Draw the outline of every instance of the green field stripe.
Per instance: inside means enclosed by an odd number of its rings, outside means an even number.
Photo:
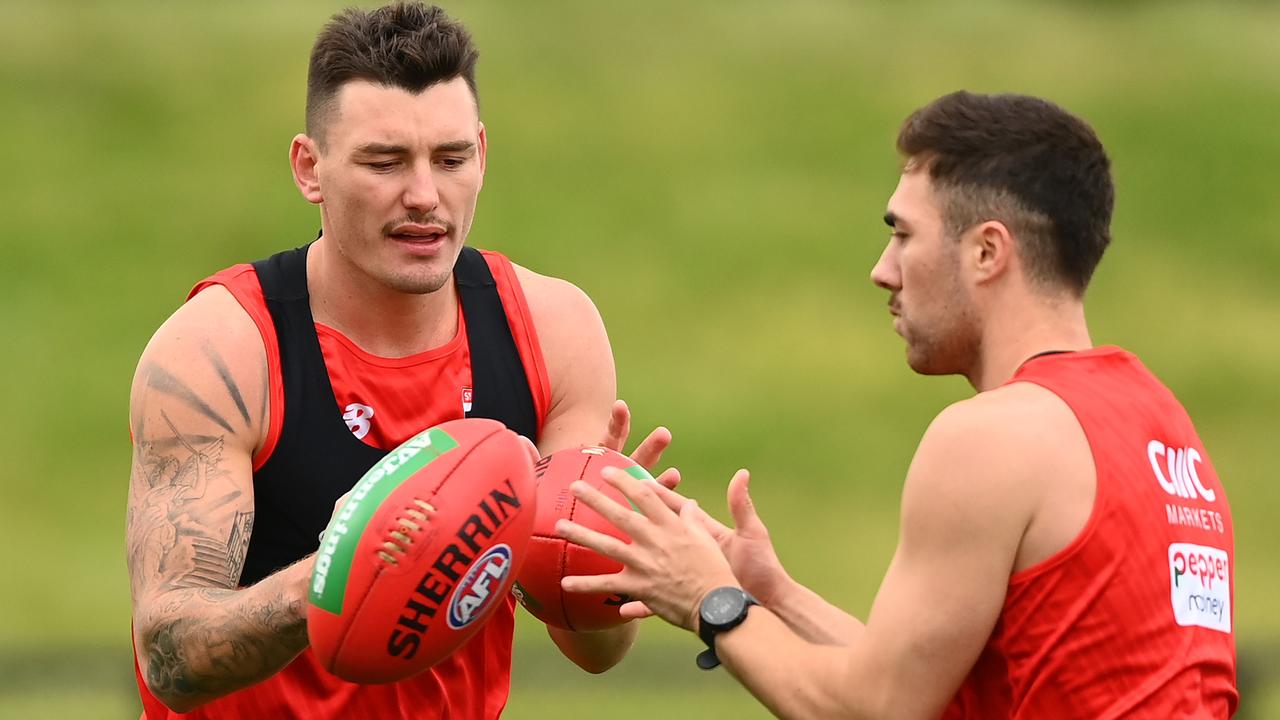
[[[386,498],[406,480],[437,458],[458,446],[457,440],[440,428],[431,428],[420,433],[399,446],[371,468],[362,477],[341,509],[331,520],[325,531],[321,548],[316,557],[311,579],[309,597],[311,604],[338,615],[342,611],[346,585],[355,551],[366,527],[374,514]]]

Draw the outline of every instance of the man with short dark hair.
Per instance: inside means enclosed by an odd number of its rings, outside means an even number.
[[[436,7],[411,3],[337,14],[316,40],[309,68],[306,133],[294,137],[290,153],[294,180],[304,198],[320,207],[322,235],[310,245],[220,272],[203,281],[149,342],[133,380],[130,421],[134,446],[127,526],[137,673],[146,717],[271,718],[497,718],[508,700],[514,603],[506,597],[474,638],[428,671],[395,684],[363,686],[344,682],[324,671],[307,646],[307,586],[318,538],[339,499],[385,453],[426,427],[466,416],[496,418],[534,442],[542,454],[596,441],[621,450],[630,422],[625,405],[615,401],[614,365],[604,327],[591,299],[568,282],[534,273],[495,253],[465,247],[486,165],[486,133],[478,117],[475,72],[477,54],[465,29]],[[560,651],[587,671],[603,672],[625,655],[635,635],[635,623],[594,634],[548,628]],[[671,438],[659,428],[634,452],[638,463],[652,467]]]
[[[1187,414],[1173,395],[1133,355],[1115,347],[1093,347],[1085,321],[1083,292],[1110,238],[1113,192],[1108,159],[1092,129],[1080,119],[1037,97],[959,93],[940,98],[907,118],[897,141],[906,165],[885,217],[892,235],[870,277],[890,293],[889,308],[913,369],[922,374],[963,374],[979,394],[944,409],[925,432],[904,483],[899,544],[865,625],[792,580],[778,560],[749,496],[746,470],[734,475],[727,492],[735,529],[722,525],[677,493],[612,472],[606,477],[642,511],[636,514],[580,482],[573,492],[629,534],[630,545],[562,520],[564,537],[613,556],[626,566],[618,575],[564,578],[567,591],[625,593],[639,600],[622,609],[630,617],[654,613],[701,636],[709,644],[698,665],[724,666],[775,714],[791,718],[1224,718],[1236,709],[1232,522],[1223,487]]]

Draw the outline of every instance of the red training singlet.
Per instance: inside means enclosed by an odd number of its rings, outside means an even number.
[[[983,652],[943,717],[947,719],[1148,718],[1155,720],[1226,718],[1236,710],[1232,522],[1224,490],[1188,415],[1176,398],[1132,354],[1111,346],[1080,352],[1042,356],[1026,363],[1009,382],[1031,382],[1051,390],[1073,410],[1089,442],[1096,470],[1096,493],[1092,513],[1080,534],[1059,553],[1011,577],[1002,613]]]
[[[210,702],[185,715],[172,712],[150,694],[140,674],[135,656],[135,668],[146,719],[193,718],[332,718],[377,720],[443,718],[459,720],[492,719],[500,716],[509,693],[515,599],[509,597],[479,632],[450,656],[426,672],[394,684],[362,685],[345,682],[322,669],[309,647],[288,666],[265,681]],[[390,451],[425,427],[464,417],[464,406],[470,403],[471,365],[463,315],[459,309],[457,336],[443,346],[403,358],[383,358],[368,354],[336,330],[317,323],[316,328],[328,374],[341,412],[354,434],[367,444]],[[255,472],[269,459],[281,432],[285,410],[278,338],[253,266],[243,263],[217,273],[194,287],[191,296],[214,284],[226,286],[257,325],[264,342],[269,366],[270,418],[267,441],[252,462]],[[495,281],[530,388],[540,430],[550,402],[549,381],[528,307],[510,261],[498,253],[482,251]]]

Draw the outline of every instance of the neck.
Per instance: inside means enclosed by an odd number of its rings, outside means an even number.
[[[1088,330],[1082,301],[1077,299],[1061,300],[1026,299],[1020,306],[1021,310],[985,327],[982,336],[982,345],[976,367],[966,374],[970,383],[979,393],[999,386],[1010,379],[1021,365],[1037,354],[1056,351],[1074,351],[1092,348],[1092,342]]]
[[[307,273],[311,307],[315,320],[340,332],[366,352],[383,357],[403,357],[425,351],[449,342],[458,332],[458,299],[452,278],[436,292],[417,294],[397,291],[371,278],[349,262],[321,237],[312,246],[307,257]]]

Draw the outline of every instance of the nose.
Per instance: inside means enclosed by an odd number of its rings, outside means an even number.
[[[406,209],[423,213],[429,213],[435,210],[439,204],[439,192],[433,177],[430,167],[415,169],[408,177],[408,183],[403,194],[403,202]]]
[[[891,239],[883,251],[877,262],[873,267],[870,273],[870,278],[873,283],[880,288],[892,291],[900,289],[901,281],[897,260],[897,253],[895,244]]]

